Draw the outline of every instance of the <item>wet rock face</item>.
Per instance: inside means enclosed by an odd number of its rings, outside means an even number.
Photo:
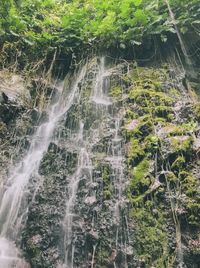
[[[70,174],[74,172],[73,167],[77,163],[76,153],[69,153],[65,150],[51,143],[49,147],[47,155],[45,156],[41,165],[39,174],[32,178],[28,189],[25,194],[23,206],[28,201],[30,204],[30,219],[28,216],[28,221],[30,224],[30,233],[28,237],[26,232],[23,233],[22,247],[26,247],[26,252],[30,253],[30,256],[34,255],[32,263],[33,267],[45,267],[41,264],[46,262],[46,267],[54,267],[59,255],[56,248],[52,244],[56,244],[56,242],[62,240],[60,223],[64,215],[66,187]],[[31,139],[37,128],[41,123],[47,120],[47,114],[44,112],[39,112],[37,107],[34,108],[30,103],[18,102],[18,99],[13,99],[2,93],[2,98],[0,98],[0,142],[1,154],[0,152],[1,179],[7,178],[15,165],[26,155],[30,145]],[[44,177],[46,173],[48,181],[44,181],[44,185],[38,185],[39,178]],[[35,226],[40,229],[39,233],[33,231]],[[40,250],[43,256],[34,256]],[[53,101],[55,101],[56,93],[54,89]],[[52,218],[58,218],[54,225]],[[52,233],[47,230],[45,226],[52,230]],[[37,225],[34,219],[42,225]],[[39,190],[39,199],[36,194]],[[55,238],[51,237],[54,232]],[[53,259],[49,260],[51,255]],[[41,206],[37,207],[38,203]],[[21,243],[17,241],[18,245]]]
[[[0,92],[3,92],[3,96],[5,93],[5,96],[3,98],[5,101],[7,97],[7,101],[9,100],[13,102],[15,102],[21,105],[23,105],[27,100],[30,101],[30,95],[28,87],[29,87],[29,81],[25,81],[24,77],[22,75],[10,72],[6,70],[0,70]],[[3,97],[0,97],[0,101],[2,98]]]
[[[1,95],[0,100],[0,120],[4,123],[8,125],[10,123],[15,121],[18,116],[22,113],[23,109],[23,107],[9,100],[8,96],[2,91],[3,92],[0,92]]]
[[[1,175],[3,178],[9,168],[9,166],[13,164],[13,162],[18,161],[23,154],[29,146],[29,138],[33,131],[34,126],[36,122],[30,117],[31,109],[27,111],[26,107],[16,102],[11,101],[6,94],[0,101],[0,146],[1,150],[0,157]]]
[[[27,196],[29,207],[26,221],[23,226],[21,247],[32,268],[71,268],[73,263],[73,268],[120,268],[179,267],[197,268],[200,264],[199,222],[200,218],[199,197],[200,191],[199,140],[200,106],[198,99],[194,100],[183,83],[183,74],[166,66],[158,68],[122,64],[111,66],[101,75],[103,91],[101,96],[106,95],[101,101],[111,101],[110,105],[96,104],[92,98],[99,69],[97,61],[90,62],[85,79],[78,84],[78,93],[73,104],[56,129],[51,143],[41,162],[37,176],[31,178]],[[30,144],[31,136],[39,124],[47,119],[48,115],[43,108],[43,103],[34,90],[30,93],[37,104],[35,108],[27,108],[10,101],[5,95],[0,98],[0,141],[1,149],[0,160],[1,170],[8,162],[17,147],[16,157],[25,153]],[[47,88],[44,102],[49,100],[52,93],[56,97],[57,89]],[[42,94],[44,85],[42,81],[36,79],[33,84]],[[4,144],[7,139],[9,146]]]
[[[30,204],[28,216],[25,230],[23,234],[23,246],[26,250],[27,257],[30,261],[31,267],[52,268],[56,267],[59,260],[63,258],[60,248],[62,247],[63,237],[62,226],[61,222],[65,214],[65,210],[67,193],[67,184],[69,183],[70,177],[74,170],[77,164],[77,157],[76,153],[69,153],[52,143],[51,144],[41,163],[38,176],[42,176],[42,185],[36,185],[37,181],[37,178],[33,179],[32,188],[37,190]]]
[[[29,147],[31,137],[40,123],[46,120],[45,105],[50,98],[55,101],[58,89],[54,86],[47,83],[44,83],[42,92],[38,91],[35,84],[33,83],[34,79],[33,79],[31,84],[31,78],[26,81],[23,77],[18,74],[11,73],[7,71],[0,71],[0,145],[1,151],[0,158],[1,174],[3,178],[9,171],[10,167],[16,164],[25,154]],[[35,102],[35,98],[30,99],[31,91],[37,92],[37,99],[41,101],[44,99],[43,104],[43,109]]]
[[[107,106],[103,103],[109,99],[108,95],[113,82],[115,87],[120,85],[120,79],[116,80],[117,73],[120,69],[113,74],[113,69],[110,73],[110,81],[106,73],[106,81],[103,85],[103,90],[100,101],[104,102],[97,105],[91,98],[95,84],[95,80],[90,80],[92,76],[96,78],[98,69],[96,65],[89,69],[89,80],[84,80],[78,87],[81,94],[61,122],[55,132],[55,143],[50,144],[47,154],[45,154],[41,163],[38,176],[42,176],[42,184],[37,189],[35,196],[32,189],[36,188],[37,177],[32,179],[32,187],[30,191],[35,198],[31,201],[31,197],[27,221],[24,229],[22,246],[26,253],[27,258],[33,267],[55,267],[59,264],[65,267],[72,267],[72,258],[74,267],[113,267],[117,262],[117,267],[124,267],[127,258],[132,266],[133,250],[131,244],[127,250],[125,245],[128,238],[127,231],[126,213],[128,201],[125,196],[119,205],[121,212],[116,216],[118,210],[117,197],[121,198],[116,180],[120,183],[118,173],[120,173],[120,180],[126,180],[122,177],[121,164],[125,165],[124,159],[120,160],[122,145],[119,114],[121,114],[121,106],[119,98],[115,100]],[[69,209],[68,204],[73,201]],[[125,187],[121,187],[123,192]]]

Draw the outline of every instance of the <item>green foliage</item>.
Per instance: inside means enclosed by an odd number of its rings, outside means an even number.
[[[169,16],[167,7],[164,1],[151,0],[102,0],[98,1],[88,0],[77,0],[73,1],[55,0],[23,0],[19,1],[9,0],[2,0],[0,7],[0,32],[1,40],[0,45],[3,51],[7,51],[15,58],[14,51],[4,44],[7,40],[9,43],[11,39],[16,42],[13,48],[16,51],[21,51],[17,55],[24,64],[25,56],[35,60],[35,54],[37,54],[37,59],[44,59],[50,56],[52,57],[53,52],[58,51],[57,54],[68,55],[72,55],[83,52],[92,45],[93,47],[99,48],[119,47],[123,49],[144,44],[145,37],[152,41],[154,35],[158,35],[162,41],[167,41],[167,33],[175,33],[174,26]],[[177,1],[170,3],[176,17],[176,22],[182,33],[187,33],[199,26],[199,17],[196,13],[196,9],[198,5],[198,0],[188,1]]]
[[[130,99],[134,99],[137,104],[141,104],[142,107],[151,108],[153,108],[157,106],[158,105],[162,107],[164,107],[168,105],[172,105],[172,99],[166,95],[167,94],[161,92],[157,92],[153,90],[144,90],[144,88],[140,88],[140,87],[138,88],[133,88],[129,95]]]

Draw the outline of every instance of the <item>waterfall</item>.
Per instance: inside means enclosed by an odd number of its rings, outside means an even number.
[[[76,202],[76,197],[79,185],[80,180],[86,179],[89,185],[93,182],[92,173],[93,167],[91,159],[91,151],[97,140],[99,140],[101,135],[100,130],[101,129],[99,125],[89,130],[88,136],[84,138],[84,118],[81,118],[79,124],[79,128],[77,131],[77,143],[76,145],[79,150],[79,153],[77,169],[72,177],[68,186],[68,192],[69,196],[66,202],[66,210],[65,217],[63,223],[64,237],[64,248],[66,248],[65,257],[63,268],[74,268],[73,260],[74,262],[74,244],[76,240],[76,235],[73,231],[73,220],[77,215],[73,213]],[[100,59],[100,62],[97,66],[97,71],[93,83],[93,87],[91,91],[90,99],[86,101],[91,103],[96,111],[95,119],[99,119],[99,116],[104,116],[104,108],[111,104],[110,100],[105,89],[105,61],[104,57]],[[92,202],[96,199],[95,195],[86,197],[85,202],[88,203]],[[79,97],[79,106],[84,105],[81,102],[81,97]]]
[[[119,221],[119,210],[120,204],[122,201],[122,196],[124,188],[123,180],[124,176],[124,166],[123,161],[124,161],[122,153],[122,139],[119,135],[120,123],[120,119],[119,117],[114,119],[115,121],[114,136],[111,141],[110,152],[108,149],[108,156],[106,159],[110,162],[112,169],[113,175],[115,179],[114,180],[115,193],[115,197],[117,201],[115,207],[115,219]]]
[[[105,89],[107,88],[106,84],[107,80],[104,78],[109,74],[105,69],[105,59],[103,56],[101,59],[100,57],[100,62],[98,68],[98,74],[95,80],[94,87],[93,92],[92,90],[91,100],[95,102],[97,105],[100,104],[103,106],[106,106],[111,104],[111,100],[110,99],[106,94],[106,93]]]
[[[73,268],[77,268],[77,251],[80,244],[80,228],[84,229],[88,223],[88,227],[87,236],[91,236],[94,240],[91,245],[91,258],[88,252],[81,256],[82,259],[86,258],[89,266],[95,267],[95,257],[99,250],[99,246],[96,240],[101,231],[101,227],[105,218],[101,216],[101,211],[98,212],[96,205],[99,201],[99,194],[104,195],[104,188],[98,188],[99,182],[94,174],[97,169],[96,163],[99,162],[99,157],[103,157],[102,163],[109,166],[110,173],[109,177],[113,190],[113,195],[109,201],[104,201],[110,203],[110,207],[106,213],[113,230],[112,237],[116,237],[116,253],[121,249],[124,253],[129,240],[121,238],[127,235],[128,231],[124,227],[125,219],[120,210],[126,206],[123,197],[125,189],[124,162],[123,149],[123,140],[120,134],[120,130],[122,121],[122,109],[120,105],[117,105],[109,95],[111,79],[113,70],[106,67],[104,56],[97,60],[93,60],[82,68],[69,88],[64,87],[63,94],[60,90],[58,100],[47,108],[48,120],[40,125],[31,139],[30,147],[23,158],[10,173],[9,178],[5,179],[1,186],[0,227],[0,263],[2,262],[6,268],[16,267],[25,268],[29,266],[21,257],[22,254],[16,245],[21,238],[21,231],[26,223],[27,215],[32,204],[28,203],[27,198],[29,194],[28,187],[32,178],[36,178],[37,180],[31,203],[35,204],[33,198],[37,197],[38,185],[42,185],[44,177],[40,175],[40,165],[46,153],[48,153],[50,143],[54,142],[59,145],[62,138],[62,133],[56,133],[60,127],[67,128],[68,133],[62,141],[66,147],[71,147],[77,153],[77,163],[74,171],[66,181],[65,210],[65,214],[61,223],[60,231],[63,235],[58,247],[62,257],[57,261],[57,265],[51,267]],[[68,122],[68,126],[64,125],[74,112],[77,122],[74,126],[72,121]],[[105,147],[99,148],[102,144],[103,138],[106,138],[108,143]],[[126,260],[123,260],[124,267],[126,267]],[[99,205],[104,207],[104,202]],[[117,263],[114,267],[119,267]],[[81,187],[85,187],[83,191]]]
[[[185,161],[190,166],[196,151],[194,143],[198,138],[197,126],[199,127],[199,116],[193,114],[193,107],[182,84],[182,73],[176,72],[175,68],[163,69],[130,66],[130,72],[127,73],[129,63],[119,60],[119,64],[114,66],[112,58],[96,57],[73,73],[67,75],[62,90],[58,88],[56,95],[52,94],[45,112],[45,121],[43,116],[33,134],[28,136],[28,146],[19,148],[23,153],[15,166],[11,166],[8,175],[3,175],[0,186],[0,268],[86,268],[107,267],[124,268],[149,266],[162,267],[168,266],[187,267],[186,247],[190,249],[197,245],[198,237],[186,235],[191,233],[183,224],[187,219],[189,227],[196,223],[195,213],[190,209],[197,206],[197,199],[193,198],[196,193],[196,166],[191,166],[191,172],[187,169]],[[29,127],[29,123],[35,121],[26,109],[20,118],[6,126],[9,132],[9,127],[27,124],[19,139],[27,139],[24,133]],[[7,161],[10,151],[16,145],[8,143],[9,150],[4,147]],[[186,111],[197,121],[188,125]]]
[[[126,251],[126,246],[129,241],[119,242],[122,238],[117,235],[123,233],[119,229],[121,224],[124,225],[125,220],[121,213],[121,208],[125,206],[123,195],[126,187],[125,181],[124,170],[125,166],[123,152],[123,140],[120,135],[120,131],[122,118],[122,109],[114,103],[109,95],[111,77],[113,71],[105,66],[105,59],[103,56],[97,63],[96,67],[93,67],[95,75],[93,73],[89,97],[84,100],[83,96],[79,96],[79,101],[78,105],[79,109],[84,109],[80,115],[79,126],[76,131],[76,137],[74,144],[78,151],[78,164],[75,172],[71,177],[68,186],[68,196],[66,200],[66,206],[65,217],[62,224],[64,235],[64,245],[65,255],[63,263],[57,267],[70,268],[78,267],[76,263],[77,254],[76,248],[80,242],[79,233],[76,224],[77,218],[81,221],[83,210],[87,211],[91,209],[93,216],[90,220],[89,224],[91,229],[90,234],[97,237],[103,222],[96,222],[95,213],[95,204],[98,202],[97,191],[92,189],[97,183],[94,173],[95,169],[95,160],[97,156],[94,152],[96,147],[104,136],[107,130],[109,134],[108,148],[105,149],[105,162],[110,166],[110,176],[114,191],[109,210],[108,211],[108,216],[116,236],[116,252],[120,249]],[[84,104],[91,107],[90,122],[90,128],[86,127],[85,119],[83,114],[85,109]],[[99,244],[94,243],[91,249],[92,255],[90,262],[91,267],[95,267],[95,253]],[[84,196],[80,199],[80,183],[85,185]],[[88,89],[83,78],[81,85],[81,91],[83,92]],[[123,265],[127,266],[124,260]],[[129,232],[125,229],[125,233]]]
[[[0,207],[0,263],[3,263],[5,267],[9,268],[18,265],[22,268],[23,266],[20,259],[18,258],[19,252],[13,243],[17,238],[20,232],[21,224],[28,210],[28,205],[26,201],[27,188],[30,178],[34,176],[40,177],[38,173],[40,163],[53,137],[54,131],[57,125],[62,118],[64,114],[66,114],[74,102],[76,98],[79,83],[85,74],[85,67],[83,67],[71,88],[67,97],[67,103],[63,102],[62,92],[58,92],[60,96],[57,102],[50,106],[47,111],[48,116],[48,120],[40,125],[33,136],[31,142],[30,147],[27,153],[11,172],[10,176],[2,182],[0,190],[1,195],[0,198],[1,202]]]

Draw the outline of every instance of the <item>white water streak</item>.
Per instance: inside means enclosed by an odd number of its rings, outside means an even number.
[[[99,69],[95,82],[94,89],[92,93],[91,100],[95,102],[97,104],[104,105],[106,106],[112,104],[112,103],[109,97],[105,94],[103,89],[105,88],[106,78],[107,74],[105,68],[105,59],[103,56],[100,60],[100,63],[98,67]]]
[[[96,248],[97,244],[93,245],[93,252],[92,257],[91,268],[94,268],[94,264],[95,258]]]

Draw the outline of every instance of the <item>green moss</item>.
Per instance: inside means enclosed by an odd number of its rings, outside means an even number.
[[[134,181],[139,182],[143,180],[145,176],[148,171],[149,167],[149,161],[146,159],[145,159],[139,163],[134,169],[133,175],[134,173]]]
[[[155,107],[154,114],[155,117],[159,117],[163,118],[162,117],[167,119],[170,120],[170,121],[174,119],[174,116],[172,107],[164,106],[160,105],[162,106],[159,106]]]
[[[145,89],[140,85],[132,88],[129,93],[129,97],[130,101],[134,102],[135,105],[137,105],[138,114],[143,115],[147,115],[151,117],[151,121],[152,123],[156,123],[162,120],[163,122],[168,121],[172,121],[174,118],[174,113],[172,108],[173,106],[173,99],[165,93],[164,92],[156,91],[151,88],[149,89]]]
[[[134,219],[136,232],[134,236],[136,252],[140,259],[142,259],[145,263],[145,267],[150,267],[149,265],[157,263],[164,263],[168,257],[169,251],[168,246],[168,242],[167,231],[163,214],[161,209],[157,208],[155,213],[154,203],[152,200],[145,203],[143,207],[133,208],[130,211],[129,216]],[[166,266],[161,266],[164,267]]]
[[[162,92],[158,92],[151,90],[146,90],[140,86],[136,88],[134,88],[129,92],[129,96],[130,100],[134,100],[135,102],[143,107],[146,107],[153,108],[157,106],[172,106],[172,104],[173,102],[171,97],[170,97],[166,94]]]
[[[111,193],[112,189],[111,190],[111,191],[107,189],[108,190],[104,190],[103,195],[104,199],[106,200],[110,200],[112,197],[112,191]]]
[[[102,175],[103,181],[104,183],[108,183],[110,180],[109,171],[110,173],[109,168],[108,166],[103,166],[102,169]]]
[[[168,172],[166,175],[166,178],[169,183],[176,183],[178,180],[177,176],[172,172]]]
[[[99,264],[99,267],[106,267],[107,260],[108,258],[112,253],[111,246],[110,248],[109,242],[105,236],[103,235],[99,241],[100,241],[100,242],[97,247],[96,254],[96,258],[95,258],[97,266],[97,268]]]
[[[188,122],[190,123],[176,124],[176,125],[172,123],[165,122],[161,122],[162,129],[161,129],[160,133],[165,136],[167,137],[180,136],[187,136],[185,135],[191,136],[191,134],[193,134],[197,126],[197,124],[193,121]]]
[[[178,175],[181,182],[182,181],[186,178],[186,177],[191,176],[193,175],[189,172],[185,170],[181,170],[183,171],[180,171]]]
[[[131,138],[129,145],[128,152],[128,161],[129,165],[133,166],[139,162],[143,157],[144,159],[145,154],[144,150],[140,143],[138,139]]]
[[[171,94],[168,92],[163,92],[162,85],[166,80],[168,76],[166,69],[147,68],[139,67],[133,71],[133,75],[134,79],[133,80],[134,84],[132,88],[129,92],[129,98],[137,107],[137,111],[139,118],[142,115],[147,115],[151,117],[151,122],[155,124],[159,122],[171,121],[174,120],[173,104],[175,96],[172,93],[174,93],[175,89],[171,90]]]
[[[175,98],[181,97],[181,94],[179,90],[175,88],[170,88],[168,94],[169,92],[169,94],[172,98],[176,97]]]
[[[166,196],[166,182],[174,193],[174,203],[180,206],[184,212],[176,217],[186,220],[191,225],[196,225],[200,218],[200,210],[199,186],[195,177],[187,171],[194,154],[193,153],[194,133],[197,127],[195,118],[186,123],[178,122],[173,123],[175,118],[174,107],[175,100],[180,99],[180,92],[175,88],[170,89],[166,86],[162,86],[168,78],[167,70],[162,72],[156,71],[156,75],[154,75],[155,68],[146,69],[137,67],[132,73],[132,85],[129,91],[129,109],[126,114],[126,119],[131,124],[131,119],[139,122],[126,132],[126,137],[129,142],[128,153],[129,173],[130,181],[127,193],[132,207],[128,216],[134,220],[134,234],[136,254],[144,265],[144,267],[175,267],[176,254],[173,249],[174,245],[168,239],[168,234],[169,218],[174,221],[169,215],[169,211],[165,204]],[[166,180],[160,181],[161,185],[157,187],[157,174],[163,170],[171,170],[166,173]],[[154,166],[150,164],[150,159],[154,159]],[[176,200],[179,192],[182,198]],[[200,107],[199,109],[199,121],[200,119]]]
[[[140,116],[137,115],[139,114],[134,111],[130,109],[127,109],[126,112],[125,117],[128,121],[132,119],[136,119]]]
[[[171,146],[174,152],[181,154],[182,153],[186,155],[190,155],[190,154],[192,151],[192,146],[194,141],[193,137],[189,136],[181,136],[179,137],[171,137],[170,140]]]
[[[195,129],[197,126],[196,122],[195,122],[191,120],[189,123],[186,123],[176,126],[176,130],[175,128],[176,133],[172,133],[175,134],[184,135],[193,133]]]
[[[200,216],[200,200],[197,200],[195,203],[194,199],[190,198],[187,198],[185,201],[185,207],[187,212],[186,216],[189,224],[197,226],[199,226]]]
[[[122,87],[118,86],[115,86],[111,88],[110,93],[109,95],[115,99],[119,100],[122,96],[123,90],[122,92]]]
[[[162,90],[162,83],[167,77],[167,70],[164,68],[151,68],[141,67],[137,67],[132,71],[132,75],[134,83],[142,85],[145,88],[149,88],[159,91],[157,90]]]
[[[101,171],[102,171],[103,187],[103,193],[104,199],[108,200],[111,199],[113,192],[113,188],[110,178],[110,173],[109,166],[103,166]]]
[[[145,158],[135,167],[131,170],[131,180],[129,186],[129,193],[130,193],[129,197],[132,198],[137,197],[137,196],[142,194],[147,191],[151,183],[150,178],[148,173],[150,164],[149,165],[149,160]]]
[[[184,193],[185,197],[183,201],[183,204],[186,211],[186,217],[189,224],[198,226],[199,225],[200,217],[200,192],[199,188],[200,184],[198,178],[197,178],[191,173],[187,171],[181,171],[179,174],[179,178],[180,180],[182,193]]]
[[[169,162],[171,171],[166,174],[166,180],[175,192],[182,191],[185,195],[182,201],[182,205],[186,211],[186,217],[189,224],[196,225],[199,219],[200,209],[199,202],[196,197],[198,193],[197,190],[198,186],[193,176],[186,171],[186,164],[191,157],[193,152],[193,134],[197,126],[196,122],[192,120],[188,123],[174,124],[170,123],[175,117],[173,109],[174,100],[180,98],[180,93],[177,89],[173,88],[167,91],[162,89],[162,84],[165,80],[167,75],[166,72],[161,78],[158,74],[154,84],[154,73],[142,69],[134,70],[134,75],[133,86],[129,92],[130,109],[126,112],[126,119],[130,121],[135,119],[139,122],[133,128],[126,131],[126,137],[129,141],[128,153],[128,157],[130,180],[128,191],[128,197],[133,207],[128,215],[134,219],[135,227],[134,238],[136,242],[135,248],[140,259],[145,263],[145,267],[151,267],[151,265],[158,267],[173,267],[175,253],[170,252],[165,220],[165,215],[161,212],[165,209],[160,198],[164,198],[166,189],[164,184],[153,192],[151,192],[151,186],[155,180],[150,169],[150,165],[149,158],[158,155],[157,170],[161,170],[165,164],[166,159]],[[163,141],[167,142],[164,148],[169,153],[162,155]],[[157,126],[162,126],[157,137],[154,133]],[[154,214],[153,208],[158,212]],[[142,72],[146,73],[142,76]],[[155,199],[159,199],[158,203]],[[168,158],[170,153],[170,159]]]
[[[181,156],[178,156],[174,162],[172,164],[172,166],[171,166],[173,170],[176,169],[174,170],[179,170],[183,169],[184,165],[185,167],[186,161],[185,157]]]
[[[199,123],[200,121],[200,102],[199,102],[195,104],[193,110],[194,108],[194,113],[196,118],[198,121]]]
[[[125,128],[123,132],[123,136],[124,135],[126,139],[130,139],[132,137],[136,138],[140,140],[143,139],[150,134],[153,130],[153,124],[150,116],[148,115],[146,116],[141,117],[137,124],[133,129],[129,129]]]
[[[150,135],[146,137],[144,141],[145,145],[145,151],[148,153],[155,153],[158,149],[160,145],[160,141],[158,136],[151,134]]]
[[[192,174],[188,174],[188,176],[187,174],[183,180],[183,176],[182,179],[181,184],[183,192],[188,196],[191,197],[195,197],[195,199],[197,194],[198,196],[198,192],[199,184],[197,178],[195,178]]]

